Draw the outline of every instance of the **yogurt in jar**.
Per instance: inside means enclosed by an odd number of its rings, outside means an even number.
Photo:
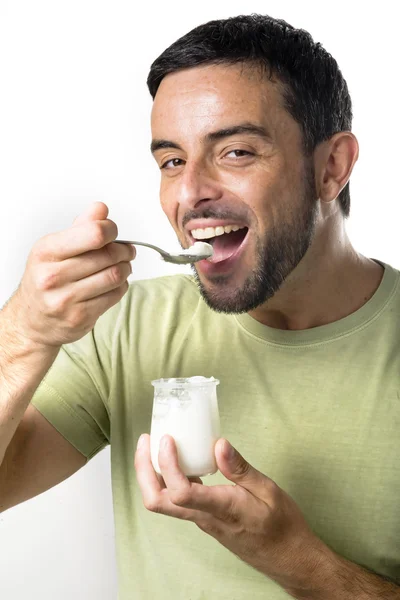
[[[159,443],[164,434],[170,434],[174,439],[177,447],[179,463],[184,474],[188,476],[203,476],[215,473],[217,469],[214,452],[215,444],[220,435],[220,423],[216,387],[220,381],[213,378],[197,376],[188,378],[159,379],[152,382],[154,389],[154,399],[150,438],[151,458],[153,466],[156,472],[161,474],[158,461]]]

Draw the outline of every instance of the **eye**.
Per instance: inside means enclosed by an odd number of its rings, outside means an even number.
[[[235,150],[230,150],[225,156],[225,157],[229,157],[229,155],[234,155],[233,158],[237,158],[236,159],[248,156],[253,156],[255,155],[251,152],[241,149],[233,149]]]
[[[181,159],[177,158],[173,158],[166,161],[160,165],[160,169],[172,169],[178,167],[182,165],[184,161]]]

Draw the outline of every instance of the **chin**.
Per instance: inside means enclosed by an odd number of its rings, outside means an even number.
[[[230,274],[214,275],[212,278],[199,275],[196,271],[195,276],[201,295],[208,306],[215,311],[230,314],[236,314],[245,313],[256,308],[266,301],[272,295],[270,290],[255,284],[254,277],[254,270],[248,270],[244,273],[240,273],[234,272]]]

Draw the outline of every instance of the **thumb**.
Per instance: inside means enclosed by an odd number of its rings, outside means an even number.
[[[251,465],[245,459],[226,439],[219,439],[215,448],[216,461],[219,469],[224,476],[229,480],[237,484],[251,492],[255,496],[262,499],[265,494],[265,488],[267,483],[272,481]]]
[[[89,221],[102,220],[106,219],[108,215],[109,211],[108,207],[102,202],[97,201],[93,203],[82,213],[75,218],[72,225],[79,225]]]

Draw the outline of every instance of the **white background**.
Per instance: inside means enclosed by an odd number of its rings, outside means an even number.
[[[111,0],[0,0],[0,306],[13,293],[21,277],[30,247],[42,235],[68,227],[76,215],[95,199],[106,202],[123,238],[157,242],[168,248],[179,247],[158,204],[158,170],[149,153],[151,100],[145,82],[150,64],[166,46],[195,26],[208,20],[253,12],[268,13],[307,30],[333,54],[347,79],[354,106],[354,131],[361,145],[360,157],[352,178],[352,215],[347,228],[358,251],[399,267],[398,232],[398,141],[400,134],[398,111],[398,33],[395,2],[363,3],[284,0],[198,2]],[[108,450],[103,452],[79,473],[46,494],[0,515],[0,597],[5,600],[71,600],[115,600],[117,592]],[[177,272],[177,268],[162,263],[150,250],[139,249],[132,279]]]

